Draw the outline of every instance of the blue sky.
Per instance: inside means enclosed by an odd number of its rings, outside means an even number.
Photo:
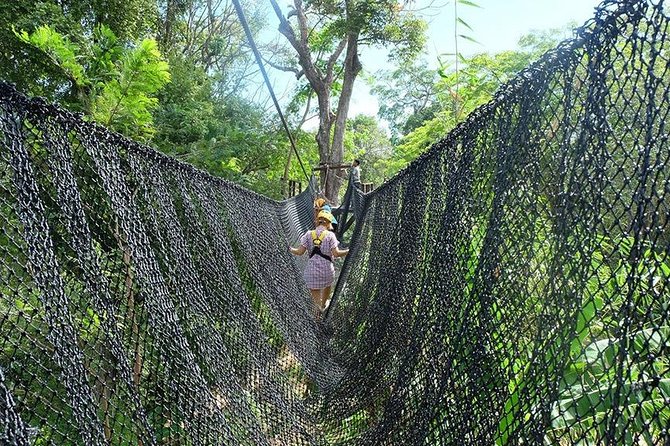
[[[601,0],[475,0],[482,8],[475,8],[459,5],[459,14],[474,30],[463,30],[477,39],[481,45],[477,45],[463,42],[463,52],[489,52],[493,53],[505,50],[515,49],[520,38],[531,31],[563,27],[572,21],[580,25],[594,15],[594,11]],[[429,50],[441,52],[453,52],[454,6],[453,1],[440,3],[446,6],[437,10],[435,15],[430,21],[428,37],[429,41]],[[417,6],[427,3],[426,0],[420,0]]]
[[[481,8],[476,8],[459,5],[459,15],[472,27],[472,31],[466,29],[458,30],[475,38],[480,43],[476,44],[460,39],[458,51],[467,56],[483,52],[493,53],[516,49],[519,39],[533,30],[546,30],[556,28],[562,28],[571,23],[580,25],[594,16],[595,8],[600,4],[600,0],[474,0]],[[438,63],[437,58],[439,54],[454,53],[454,7],[453,0],[418,0],[410,6],[422,11],[429,23],[426,61],[437,68]],[[368,87],[360,77],[356,82],[355,91],[350,108],[350,117],[360,113],[375,115],[378,108],[377,100],[369,94]],[[365,70],[369,73],[392,68],[387,62],[384,51],[370,49],[362,49],[361,58]],[[275,88],[279,95],[284,96],[291,90],[293,78],[280,75],[274,78]]]

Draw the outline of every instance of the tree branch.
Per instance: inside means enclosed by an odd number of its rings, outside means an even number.
[[[309,93],[307,98],[307,102],[305,107],[305,111],[298,126],[296,127],[301,128],[304,123],[306,122],[308,113],[309,113],[310,108],[311,104],[312,95],[314,91],[310,88]]]
[[[300,77],[304,74],[303,70],[301,70],[295,67],[291,67],[282,65],[275,63],[268,59],[262,56],[261,56],[263,61],[268,65],[276,69],[286,72],[290,72],[295,74],[296,78],[296,79],[300,79]]]
[[[298,25],[302,44],[306,46],[308,41],[309,29],[307,22],[307,18],[304,11],[302,0],[294,0],[295,9],[296,13],[296,17],[298,21]]]
[[[296,6],[296,11],[301,37],[305,38],[298,39],[293,28],[284,16],[275,0],[270,0],[273,8],[280,22],[279,30],[281,34],[285,36],[297,53],[299,57],[299,63],[303,70],[305,75],[312,86],[316,91],[324,90],[326,86],[322,75],[314,63],[306,39],[307,28],[306,21],[306,17],[302,8],[302,4],[301,0],[295,0]]]
[[[336,63],[345,48],[347,43],[347,39],[342,39],[335,50],[331,55],[328,60],[326,67],[326,76],[328,81],[332,83],[333,75],[333,70]]]

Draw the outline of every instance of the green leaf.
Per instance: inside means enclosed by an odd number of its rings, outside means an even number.
[[[472,27],[460,17],[458,17],[457,20],[458,23],[460,23],[470,30],[473,31],[474,31]]]
[[[152,96],[170,80],[169,67],[159,51],[155,39],[144,39],[135,48],[131,48],[123,52],[120,58],[115,64],[117,74],[111,80],[102,83],[102,91],[94,98],[92,110],[93,115],[96,120],[129,136],[139,139],[148,139],[153,133],[153,118],[150,112],[157,104],[157,99]]]
[[[461,34],[458,35],[458,36],[464,39],[472,42],[475,43],[479,44],[479,42],[473,38],[467,35]]]
[[[481,6],[474,2],[470,0],[458,0],[456,1],[460,4],[478,8],[482,8]]]
[[[50,61],[59,68],[78,86],[84,86],[90,83],[85,73],[85,68],[78,60],[78,55],[80,48],[66,37],[57,32],[47,25],[36,28],[34,32],[30,34],[23,30],[19,32],[12,28],[14,33],[19,40],[40,50],[48,56]]]

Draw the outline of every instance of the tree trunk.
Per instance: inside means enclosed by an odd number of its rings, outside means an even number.
[[[325,87],[323,84],[319,85],[311,82],[312,87],[316,93],[318,99],[319,115],[319,127],[315,137],[319,151],[319,159],[320,163],[326,163],[330,162],[331,154],[330,136],[333,123],[333,116],[330,109],[330,89]],[[321,189],[325,189],[328,184],[328,175],[322,171],[320,180],[321,182]],[[330,198],[326,193],[326,197],[330,200]]]
[[[347,44],[344,65],[344,70],[342,90],[339,97],[337,111],[334,122],[334,128],[332,140],[330,162],[337,164],[342,164],[344,156],[344,135],[346,127],[346,123],[355,80],[362,68],[358,55],[357,44],[358,44],[359,32],[351,33],[347,36]],[[327,173],[325,196],[334,204],[338,204],[339,195],[339,191],[344,180],[341,170],[332,170]]]
[[[172,37],[172,26],[175,19],[176,14],[175,7],[173,0],[168,0],[166,6],[165,20],[163,28],[163,35],[159,36],[159,40],[162,46],[161,51],[167,51],[168,48],[170,48],[170,44]]]

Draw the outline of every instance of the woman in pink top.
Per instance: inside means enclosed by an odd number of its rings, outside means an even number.
[[[320,211],[316,219],[316,229],[306,232],[300,239],[300,248],[289,247],[291,253],[298,256],[308,252],[310,257],[304,272],[304,279],[319,313],[324,312],[326,303],[330,296],[332,284],[334,280],[334,272],[333,258],[347,256],[349,249],[342,250],[338,248],[339,243],[332,229],[333,214],[326,211]]]

